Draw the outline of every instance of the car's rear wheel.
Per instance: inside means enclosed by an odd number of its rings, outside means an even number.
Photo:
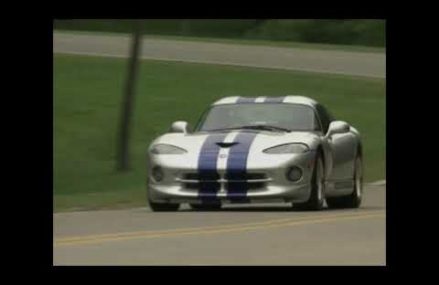
[[[293,208],[300,210],[319,210],[323,208],[324,200],[325,200],[324,193],[324,170],[323,161],[320,154],[316,158],[312,176],[311,183],[311,193],[308,201],[301,203],[293,203]]]
[[[176,211],[179,209],[180,205],[181,204],[167,203],[155,203],[148,199],[148,203],[153,212],[161,212]]]
[[[356,208],[360,207],[362,199],[363,193],[363,172],[362,161],[361,156],[357,156],[355,161],[354,176],[354,187],[353,192],[349,195],[339,197],[335,197],[327,198],[326,200],[328,207],[333,208]]]
[[[190,206],[193,210],[204,211],[210,211],[219,210],[221,209],[221,205],[220,203],[217,203],[213,204],[190,204]]]

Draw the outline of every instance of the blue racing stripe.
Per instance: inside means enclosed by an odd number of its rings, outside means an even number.
[[[282,103],[285,97],[266,97],[264,101],[264,103]]]
[[[238,103],[255,103],[256,97],[251,98],[247,97],[239,97],[237,101],[235,102]]]
[[[227,134],[212,134],[207,137],[202,146],[200,152],[198,160],[198,174],[200,180],[218,180],[220,177],[217,171],[217,160],[220,148],[216,143],[224,140]],[[199,190],[198,195],[199,199],[203,202],[217,202],[218,200],[216,196],[217,193],[220,189],[220,182],[211,182],[201,181]]]
[[[246,180],[247,168],[247,160],[249,152],[250,147],[257,133],[253,132],[242,132],[237,135],[234,141],[238,143],[231,148],[228,156],[226,172],[226,179],[231,180],[244,180],[241,182],[228,182],[226,188],[227,186],[227,198],[229,198],[231,202],[249,202],[247,195],[248,188],[248,184]]]

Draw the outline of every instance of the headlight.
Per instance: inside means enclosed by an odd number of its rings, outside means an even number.
[[[263,151],[265,153],[274,154],[278,154],[297,153],[303,153],[309,151],[309,147],[307,145],[300,143],[290,143],[292,144],[287,144],[279,145],[274,147],[268,148]]]
[[[187,151],[183,149],[172,145],[164,144],[158,144],[154,146],[153,146],[151,150],[151,153],[154,154],[182,154],[187,153]]]

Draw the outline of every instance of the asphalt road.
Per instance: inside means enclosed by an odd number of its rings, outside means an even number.
[[[141,51],[141,57],[145,59],[151,59],[232,65],[305,71],[312,72],[329,73],[384,78],[386,74],[386,53],[355,52],[331,50],[323,50],[287,47],[280,47],[203,42],[163,39],[144,38]],[[130,39],[128,35],[110,35],[78,34],[54,32],[53,43],[53,53],[77,54],[116,57],[127,57],[129,49]]]
[[[76,212],[54,214],[54,265],[385,265],[386,230],[385,221],[385,186],[367,185],[362,207],[355,210],[326,210],[315,212],[305,212],[293,211],[285,204],[246,205],[248,206],[230,205],[219,211],[213,212],[196,212],[184,207],[180,212],[155,213],[146,208],[140,208],[125,210]]]

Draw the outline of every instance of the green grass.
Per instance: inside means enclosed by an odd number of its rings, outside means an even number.
[[[245,96],[298,94],[313,97],[328,107],[338,119],[349,121],[362,133],[364,145],[366,182],[385,178],[385,80],[379,79],[253,68],[147,60],[143,60],[141,65],[132,128],[131,145],[132,170],[123,174],[115,172],[115,157],[117,129],[120,110],[121,97],[127,64],[125,59],[80,56],[54,55],[54,211],[141,206],[145,206],[145,159],[147,146],[153,139],[167,130],[174,120],[187,120],[193,125],[203,111],[215,100],[221,97],[239,94]]]
[[[192,41],[203,42],[220,43],[231,44],[254,45],[280,47],[301,48],[319,50],[334,50],[345,51],[360,52],[381,53],[385,53],[385,48],[381,47],[375,47],[356,45],[325,44],[284,41],[245,39],[228,39],[224,38],[202,37],[179,36],[167,35],[144,35],[143,38],[146,39],[150,38],[153,39],[167,39],[171,40]],[[89,35],[91,34],[111,36],[119,36],[124,33],[111,32],[85,31],[57,30],[54,32],[76,34],[85,34]]]

